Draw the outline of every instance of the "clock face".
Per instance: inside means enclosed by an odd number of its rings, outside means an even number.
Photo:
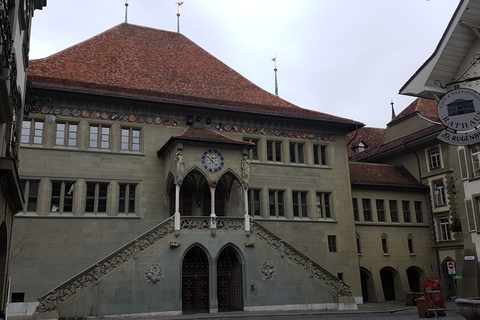
[[[224,164],[224,158],[222,154],[218,151],[209,149],[211,150],[206,150],[202,156],[202,163],[205,169],[210,172],[217,172],[221,170],[223,168]]]

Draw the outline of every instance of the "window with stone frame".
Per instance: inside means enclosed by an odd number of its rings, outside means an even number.
[[[441,162],[440,151],[438,147],[434,147],[436,148],[429,149],[428,152],[428,158],[429,168],[432,169],[436,169],[441,167]]]
[[[402,201],[402,206],[403,212],[404,222],[407,223],[411,222],[411,216],[410,205],[410,201]]]
[[[20,142],[26,144],[42,144],[43,142],[43,132],[44,124],[42,121],[38,121],[31,119],[33,120],[23,120],[21,133],[21,137]]]
[[[22,180],[21,182],[21,186],[23,193],[25,196],[24,201],[25,199],[24,208],[24,212],[28,212],[35,213],[37,212],[37,206],[39,187],[40,181],[38,180]]]
[[[329,192],[317,192],[316,194],[317,214],[318,218],[330,219],[332,218],[331,201],[330,196],[331,198],[331,193]],[[356,208],[357,212],[357,216],[358,214],[358,207]],[[355,203],[356,199],[354,199]],[[355,206],[354,209],[355,211]]]
[[[281,217],[285,217],[284,202],[284,191],[282,190],[269,190],[269,209],[270,217],[275,217],[279,218]]]
[[[77,133],[78,125],[75,123],[66,122],[62,123],[57,122],[56,125],[56,136],[55,145],[60,146],[64,146],[73,147],[77,146]]]
[[[135,213],[136,193],[136,189],[137,185],[133,183],[120,183],[119,186],[119,213],[121,213],[130,214]]]
[[[389,200],[390,214],[391,223],[392,222],[398,222],[398,213],[397,204],[397,200]]]
[[[415,201],[414,203],[415,215],[417,224],[418,223],[423,223],[423,215],[422,202],[420,201]]]
[[[89,146],[90,148],[105,149],[109,149],[110,147],[110,128],[109,126],[101,125],[90,125]]]
[[[359,215],[358,200],[357,198],[353,198],[352,201],[353,209],[354,221],[359,221]]]
[[[63,214],[64,213],[72,213],[73,207],[73,202],[75,187],[75,181],[51,181],[51,195],[50,212]]]
[[[259,139],[245,138],[244,137],[243,141],[253,143],[256,145],[254,146],[252,146],[248,151],[248,158],[251,160],[259,160],[258,153],[258,145]]]
[[[473,169],[473,175],[476,177],[480,176],[480,145],[477,145],[470,148],[471,154],[472,163]]]
[[[140,151],[140,137],[141,131],[140,129],[132,128],[122,128],[121,131],[121,150],[132,151]]]
[[[327,153],[327,147],[323,145],[313,145],[313,157],[314,157],[313,161],[315,165],[327,165],[327,156],[326,151]]]
[[[371,199],[362,199],[362,204],[364,221],[372,221],[372,214],[371,203]]]
[[[292,191],[293,216],[296,218],[308,218],[308,205],[307,198],[308,192],[300,191]]]
[[[328,246],[329,252],[337,252],[336,236],[334,235],[328,235]]]
[[[438,219],[438,223],[440,239],[442,241],[449,241],[451,240],[450,223],[448,217],[444,216],[445,217],[439,217]]]
[[[267,161],[282,162],[281,153],[281,141],[267,141]]]
[[[255,216],[260,216],[261,214],[261,189],[249,188],[248,193],[248,204],[249,214]]]
[[[85,212],[90,213],[98,214],[99,213],[106,213],[107,209],[108,183],[102,182],[86,182],[86,197]]]
[[[376,200],[376,204],[377,216],[378,222],[385,222],[386,220],[385,215],[385,211],[384,200],[382,199],[378,199]]]
[[[304,159],[304,146],[306,146],[302,143],[298,143],[290,142],[290,163],[293,163],[302,164],[305,162]]]
[[[444,184],[443,179],[438,179],[440,180],[436,180],[432,181],[433,197],[434,201],[434,205],[435,207],[439,206],[443,206],[446,205],[446,197]]]

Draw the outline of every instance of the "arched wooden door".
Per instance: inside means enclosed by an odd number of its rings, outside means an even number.
[[[242,265],[237,251],[232,246],[228,246],[222,250],[217,260],[217,290],[218,308],[219,312],[238,311],[243,309],[243,286]]]
[[[186,254],[182,263],[182,313],[184,314],[209,313],[209,267],[208,258],[205,252],[199,246],[193,246]]]

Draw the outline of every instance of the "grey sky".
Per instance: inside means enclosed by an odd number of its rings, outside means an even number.
[[[186,0],[180,7],[180,32],[226,64],[265,90],[274,93],[274,64],[271,59],[277,55],[279,96],[299,106],[363,122],[369,127],[385,127],[391,117],[390,101],[394,101],[397,114],[415,99],[398,95],[399,89],[415,72],[433,52],[458,4],[458,0],[246,0]],[[82,41],[125,21],[125,0],[86,0],[79,2],[60,0],[48,0],[48,6],[41,11],[36,11],[34,15],[29,58],[36,59],[50,55]],[[177,0],[128,0],[128,23],[173,31],[177,29]]]

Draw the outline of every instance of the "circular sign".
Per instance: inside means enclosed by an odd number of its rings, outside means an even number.
[[[446,126],[456,131],[468,131],[480,125],[480,93],[477,92],[471,89],[455,89],[445,94],[439,102],[438,105],[438,116],[441,122]]]

